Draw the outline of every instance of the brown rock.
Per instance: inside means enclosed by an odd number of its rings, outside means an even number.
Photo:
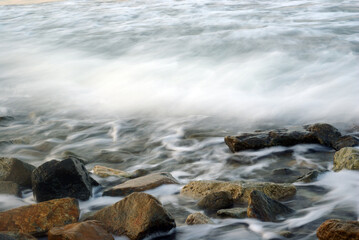
[[[250,218],[256,218],[263,221],[270,221],[274,222],[278,220],[279,220],[280,215],[282,217],[291,213],[295,211],[294,210],[277,201],[270,198],[262,192],[254,190],[250,193],[249,198],[250,196],[249,200],[247,212],[247,216]]]
[[[20,197],[21,195],[20,186],[16,183],[9,181],[0,181],[0,194],[8,194],[18,196]]]
[[[176,179],[174,179],[172,175],[169,173],[154,173],[144,176],[129,180],[123,183],[104,191],[103,195],[106,196],[124,196],[134,192],[139,192],[155,188],[161,185],[166,184],[179,184]]]
[[[28,188],[31,188],[31,176],[32,172],[35,168],[35,167],[31,165],[21,161],[15,158],[0,157],[0,181],[11,181]]]
[[[317,236],[319,240],[359,240],[359,222],[357,221],[349,221],[332,219],[326,221],[320,225],[320,226],[317,230]]]
[[[187,217],[186,222],[187,225],[207,224],[213,224],[213,222],[210,218],[203,214],[199,212],[197,212],[192,214],[191,214]]]
[[[94,174],[102,178],[105,178],[111,176],[119,177],[123,177],[130,178],[131,176],[131,174],[127,172],[116,169],[111,168],[103,166],[97,165],[95,167],[94,165],[93,172]]]
[[[343,136],[338,139],[335,143],[333,147],[335,148],[333,149],[340,150],[342,148],[347,147],[351,147],[358,146],[359,144],[359,139],[354,136],[346,135],[348,136]]]
[[[36,238],[31,235],[23,233],[17,232],[0,232],[0,239],[3,240],[36,240]]]
[[[58,199],[12,209],[4,212],[0,212],[0,231],[10,231],[26,233],[37,236],[45,235],[48,230],[54,227],[67,225],[78,221],[80,211],[79,209],[77,200],[72,198],[65,198],[63,199]]]
[[[207,210],[211,210],[215,211],[221,209],[232,207],[233,203],[233,199],[231,193],[223,191],[219,191],[221,192],[214,192],[207,195],[198,202],[197,205],[199,207]]]
[[[258,190],[263,192],[273,199],[278,200],[286,199],[290,198],[294,196],[296,192],[296,187],[292,184],[284,183],[284,184],[264,182],[229,182],[219,181],[204,180],[200,181],[193,181],[184,186],[181,190],[181,195],[191,197],[196,199],[200,199],[206,196],[211,193],[216,192],[223,191],[230,192],[235,202],[248,202],[249,195],[252,190]]]
[[[313,133],[317,138],[320,144],[330,147],[334,147],[335,143],[341,136],[341,134],[338,130],[338,129],[328,124],[324,123],[316,123],[316,124],[305,126],[306,130]]]
[[[106,230],[116,235],[125,235],[132,240],[142,239],[153,233],[160,232],[165,232],[169,231],[176,226],[175,222],[171,215],[164,209],[162,205],[157,199],[150,195],[145,193],[133,193],[113,205],[100,210],[88,219],[98,220],[103,223]]]
[[[106,231],[102,226],[101,222],[93,220],[89,220],[89,221],[70,224],[62,227],[56,227],[51,229],[48,233],[48,239],[51,240],[114,240],[113,236]]]
[[[232,208],[230,209],[222,209],[217,211],[217,215],[222,217],[239,218],[246,218],[247,216],[247,208]]]
[[[343,169],[354,170],[359,170],[359,150],[355,148],[349,147],[345,147],[338,151],[334,154],[334,163],[333,170],[335,171],[339,171]]]

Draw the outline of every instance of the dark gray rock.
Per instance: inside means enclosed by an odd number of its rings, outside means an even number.
[[[277,201],[270,198],[266,195],[259,191],[255,190],[250,193],[249,200],[249,202],[247,212],[247,216],[251,218],[256,218],[263,221],[270,221],[274,222],[280,220],[280,218],[285,216],[294,212],[294,210]]]
[[[28,188],[31,188],[31,176],[32,172],[35,168],[35,167],[27,163],[21,161],[15,158],[0,157],[0,181],[11,181]]]
[[[318,177],[319,175],[327,171],[313,170],[300,177],[295,181],[299,182],[303,182],[307,183],[315,181]]]
[[[33,193],[36,200],[40,202],[55,199],[70,197],[82,200],[87,200],[92,194],[92,186],[96,184],[93,179],[90,177],[88,172],[81,161],[71,157],[61,161],[53,160],[45,163],[34,170],[32,176]]]
[[[233,206],[233,199],[231,193],[224,191],[220,191],[218,192],[214,192],[209,194],[200,200],[197,204],[197,206],[203,209],[215,211],[222,209],[229,208]]]
[[[324,145],[325,146],[332,147],[334,148],[335,143],[341,136],[341,134],[338,129],[328,124],[324,123],[316,123],[316,124],[305,126],[305,129],[313,133],[317,138],[320,144]]]
[[[9,181],[0,181],[0,194],[8,194],[17,196],[21,197],[21,193],[20,186],[16,183]]]
[[[334,144],[334,149],[339,150],[342,148],[347,147],[351,147],[358,146],[359,144],[359,139],[357,137],[349,135],[347,135],[339,138]]]

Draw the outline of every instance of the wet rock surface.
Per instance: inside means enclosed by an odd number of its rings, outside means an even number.
[[[35,167],[29,164],[19,160],[15,158],[0,157],[0,181],[11,181],[28,188],[31,188],[31,176],[32,172],[35,168]]]
[[[349,135],[345,136],[343,136],[339,138],[338,139],[335,143],[333,147],[335,148],[333,149],[339,150],[345,147],[350,147],[359,146],[359,139],[357,137]]]
[[[97,184],[89,175],[89,172],[85,168],[82,162],[74,158],[68,158],[61,161],[54,160],[44,163],[33,171],[32,176],[32,188],[35,199],[40,202],[58,198],[71,197],[86,201],[92,194],[92,186]]]
[[[317,179],[319,175],[324,173],[328,171],[313,170],[311,171],[310,171],[302,176],[301,176],[295,180],[298,182],[300,182],[309,183],[314,181],[317,180]]]
[[[294,196],[296,192],[296,187],[292,184],[286,183],[282,184],[266,182],[243,182],[245,181],[233,182],[215,181],[207,180],[200,181],[195,181],[191,182],[184,186],[181,190],[181,195],[199,199],[204,197],[211,193],[217,192],[221,191],[230,192],[235,202],[248,202],[250,192],[253,190],[258,190],[263,192],[272,198],[277,200],[286,199],[290,198]]]
[[[219,192],[214,192],[207,195],[203,198],[197,203],[197,206],[203,209],[215,211],[221,209],[232,207],[233,203],[233,199],[230,192],[221,191]]]
[[[179,184],[177,180],[169,173],[163,173],[155,173],[144,176],[129,180],[123,183],[113,187],[104,191],[103,195],[106,196],[124,196],[134,192],[139,192],[155,188],[164,184]]]
[[[80,212],[77,200],[72,198],[66,198],[62,199],[58,199],[12,209],[4,212],[0,212],[0,231],[9,231],[27,233],[36,236],[40,236],[45,235],[47,231],[54,227],[61,226],[72,223],[77,222],[79,217]]]
[[[20,186],[16,183],[9,181],[0,181],[0,194],[9,194],[14,195],[20,197],[21,197],[21,193]]]
[[[93,168],[93,173],[98,176],[102,178],[105,178],[111,176],[121,177],[130,178],[131,176],[131,174],[127,172],[116,169],[111,168],[103,166],[97,165]]]
[[[0,232],[0,239],[3,240],[35,240],[38,239],[32,236],[33,235],[17,232]]]
[[[333,149],[336,142],[341,136],[341,134],[338,129],[334,127],[331,125],[324,123],[316,123],[316,124],[305,126],[305,129],[313,133],[317,138],[320,144],[325,145],[323,146],[333,147]]]
[[[122,200],[97,212],[87,220],[97,220],[103,223],[107,231],[116,235],[124,235],[133,240],[142,239],[151,234],[158,232],[167,232],[176,227],[175,221],[169,213],[165,210],[160,202],[154,197],[145,193],[138,193],[136,192],[126,197]]]
[[[352,170],[359,170],[359,149],[354,148],[350,147],[345,147],[347,148],[343,148],[335,153],[334,158],[334,163],[333,170],[335,171],[339,171],[343,169]]]
[[[320,225],[320,226],[317,230],[317,236],[319,240],[359,240],[359,222],[357,221],[349,221],[332,219],[326,221]]]
[[[246,218],[247,216],[247,208],[243,208],[237,207],[239,208],[222,209],[217,211],[217,215],[222,217],[239,218]]]
[[[294,210],[277,201],[270,198],[262,192],[255,190],[250,193],[249,198],[250,196],[249,200],[247,212],[247,216],[251,218],[256,218],[263,221],[270,221],[274,222],[280,220],[281,217],[288,215],[294,212]]]
[[[186,220],[186,224],[189,225],[207,224],[213,224],[213,222],[210,218],[203,214],[199,212],[197,212],[189,215]]]
[[[48,239],[51,240],[114,240],[113,236],[106,231],[103,227],[101,222],[93,220],[82,222],[70,224],[62,227],[56,227],[51,229],[48,233]]]

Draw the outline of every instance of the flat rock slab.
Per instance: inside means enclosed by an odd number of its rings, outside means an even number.
[[[357,221],[349,221],[332,219],[326,221],[320,225],[320,226],[317,230],[317,236],[319,240],[359,240],[359,222]]]
[[[31,180],[31,176],[32,172],[35,168],[35,167],[27,163],[21,161],[15,158],[12,158],[0,157],[0,181],[11,181],[28,188],[31,188],[32,185]]]
[[[359,149],[354,148],[350,147],[345,147],[335,153],[334,158],[334,163],[333,170],[335,171],[339,171],[343,169],[352,170],[359,170]]]
[[[27,233],[36,236],[41,236],[46,234],[51,228],[61,226],[72,223],[77,222],[79,217],[80,212],[77,200],[72,198],[65,198],[63,199],[58,199],[12,209],[4,212],[0,212],[0,231],[7,231]]]
[[[124,196],[134,192],[139,192],[155,188],[164,184],[179,184],[177,180],[169,173],[155,173],[129,180],[124,183],[120,184],[109,189],[104,191],[103,195],[106,196]]]
[[[223,191],[230,192],[235,202],[241,202],[243,203],[248,202],[250,192],[254,190],[258,190],[263,192],[272,198],[276,200],[280,200],[287,199],[293,197],[296,193],[296,188],[293,184],[285,183],[284,184],[264,182],[229,182],[219,181],[204,180],[200,181],[195,181],[191,182],[184,186],[181,190],[181,195],[191,197],[196,199],[200,199],[206,196],[211,193]]]
[[[20,197],[21,197],[21,195],[20,186],[16,183],[9,181],[0,181],[0,194],[7,194],[14,195]]]
[[[332,147],[334,148],[336,143],[341,136],[341,133],[334,127],[328,124],[322,123],[318,123],[311,125],[306,126],[300,131],[288,131],[287,129],[281,130],[275,130],[266,132],[246,133],[242,134],[238,136],[226,136],[224,140],[227,145],[232,152],[236,152],[253,149],[255,150],[275,146],[293,146],[297,144],[321,144],[325,146]]]
[[[198,212],[191,214],[187,217],[186,222],[187,225],[191,225],[206,224],[214,224],[212,220],[208,217],[205,215],[199,212]]]
[[[176,227],[175,221],[169,213],[165,210],[160,202],[154,197],[148,194],[136,192],[128,196],[111,206],[109,206],[96,212],[95,214],[88,218],[88,220],[96,220],[102,222],[104,227],[109,232],[119,236],[124,235],[133,240],[143,239],[144,238],[151,234],[159,232],[167,232]]]
[[[247,208],[231,208],[229,209],[222,209],[217,211],[217,215],[222,217],[237,218],[241,219],[242,218],[246,218],[247,216]]]
[[[277,201],[270,198],[262,192],[254,190],[250,193],[249,197],[249,201],[247,211],[247,216],[250,218],[255,218],[264,221],[269,221],[274,222],[280,220],[279,218],[292,213],[294,212],[294,210]]]
[[[93,220],[88,221],[70,224],[62,227],[56,227],[51,229],[48,233],[48,240],[114,240],[113,236],[104,229],[101,222]]]

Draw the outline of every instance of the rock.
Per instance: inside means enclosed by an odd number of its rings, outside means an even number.
[[[45,235],[47,231],[54,227],[63,226],[72,223],[77,222],[79,217],[80,212],[77,200],[72,198],[65,198],[63,199],[58,199],[12,209],[4,212],[0,212],[0,231],[5,231],[20,232],[38,236]]]
[[[131,175],[130,178],[136,178],[144,176],[149,174],[150,172],[148,170],[144,169],[139,169],[135,170]]]
[[[230,209],[222,209],[217,211],[217,215],[222,217],[239,218],[246,218],[247,216],[247,208],[232,208]]]
[[[249,200],[247,212],[247,216],[250,218],[256,218],[263,221],[270,221],[274,222],[278,220],[279,220],[279,218],[294,212],[294,210],[277,201],[272,199],[260,191],[255,190],[251,192],[249,196]]]
[[[209,194],[214,192],[225,191],[230,192],[235,202],[248,202],[249,195],[252,190],[258,190],[263,192],[273,199],[278,200],[286,199],[290,198],[294,196],[296,192],[296,187],[292,184],[285,183],[283,184],[264,182],[243,182],[245,181],[233,182],[215,181],[207,180],[200,181],[193,181],[184,186],[181,190],[181,195],[191,197],[197,199],[202,198]]]
[[[359,139],[354,136],[346,135],[348,136],[343,136],[338,139],[334,144],[334,149],[339,150],[342,148],[347,147],[351,147],[358,146],[359,144]]]
[[[16,183],[9,181],[0,181],[0,194],[7,194],[14,195],[20,197],[21,197],[21,195],[20,186]]]
[[[36,200],[40,202],[58,198],[71,197],[86,201],[92,194],[92,186],[95,185],[94,180],[90,177],[88,172],[80,161],[74,158],[68,158],[62,161],[53,160],[45,163],[40,166],[33,171],[32,176],[33,193]]]
[[[106,230],[116,235],[125,235],[132,240],[142,239],[153,233],[160,232],[166,232],[176,227],[175,221],[169,213],[165,210],[160,202],[154,197],[148,194],[135,192],[113,205],[100,210],[88,219],[91,220],[97,220],[103,223]]]
[[[3,240],[36,240],[36,238],[31,235],[23,233],[17,232],[0,232],[0,239]]]
[[[232,207],[233,205],[233,199],[231,193],[223,191],[218,191],[220,192],[214,192],[210,193],[200,200],[197,204],[198,207],[208,210],[211,210],[216,211],[220,209]]]
[[[350,147],[345,147],[338,151],[334,154],[334,163],[333,170],[335,171],[339,171],[343,169],[354,170],[359,170],[359,149],[354,148]]]
[[[317,138],[320,144],[330,147],[334,147],[335,144],[337,140],[341,137],[341,133],[338,130],[338,129],[328,124],[324,123],[316,123],[316,124],[305,126],[305,129],[313,133]]]
[[[28,188],[31,188],[31,176],[32,172],[35,168],[35,167],[27,163],[21,161],[15,158],[0,157],[0,181],[11,181]]]
[[[319,175],[327,171],[311,170],[313,171],[311,171],[300,177],[295,181],[300,182],[309,183],[315,181]]]
[[[13,121],[14,119],[14,117],[8,116],[0,116],[0,122],[7,121]]]
[[[70,224],[62,227],[56,227],[51,229],[48,233],[48,240],[85,240],[83,239],[90,240],[114,240],[113,236],[106,231],[102,226],[101,222],[93,220],[89,220],[89,221]]]
[[[96,165],[95,167],[94,165],[93,172],[94,174],[102,178],[105,178],[111,176],[121,177],[130,178],[131,176],[131,174],[124,171],[119,170],[107,167]]]
[[[103,195],[106,196],[124,196],[134,192],[139,192],[155,188],[161,185],[166,184],[179,184],[176,179],[174,179],[172,175],[169,173],[154,173],[144,176],[129,180],[123,183],[113,187],[105,191],[104,191]]]
[[[287,168],[278,168],[280,169],[275,169],[272,171],[272,175],[269,179],[270,181],[278,183],[279,182],[284,183],[288,183],[295,182],[297,178],[301,175],[300,172],[292,170],[293,169]]]
[[[203,214],[199,212],[197,212],[192,214],[191,214],[187,217],[186,222],[187,225],[207,224],[213,224],[213,222],[210,218]]]
[[[332,219],[326,221],[320,225],[320,226],[317,230],[317,236],[319,240],[359,240],[359,222],[357,221],[349,221]]]
[[[279,232],[279,236],[280,235],[286,238],[292,238],[294,235],[292,232],[284,230],[284,231]]]

